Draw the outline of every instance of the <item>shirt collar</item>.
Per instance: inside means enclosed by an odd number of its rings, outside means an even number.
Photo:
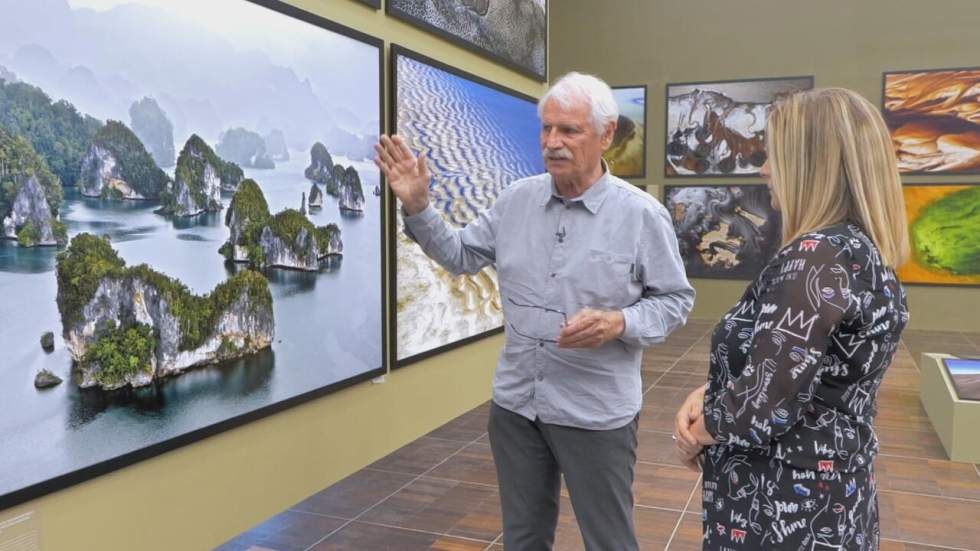
[[[604,201],[611,184],[609,181],[611,176],[606,161],[601,158],[601,163],[603,171],[602,176],[581,195],[567,202],[573,203],[580,202],[588,210],[593,214],[596,214]],[[542,206],[546,206],[553,200],[561,202],[567,201],[558,191],[552,177],[550,180],[550,192],[542,202]]]

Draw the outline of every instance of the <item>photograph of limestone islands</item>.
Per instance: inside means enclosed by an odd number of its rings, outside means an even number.
[[[201,433],[380,373],[383,365],[383,210],[380,175],[372,160],[381,120],[381,43],[281,3],[247,0],[0,0],[0,212],[4,239],[0,239],[0,388],[0,500],[105,462]]]

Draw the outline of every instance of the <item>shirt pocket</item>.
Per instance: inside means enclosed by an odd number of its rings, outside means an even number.
[[[578,297],[581,304],[577,305],[581,308],[587,308],[610,310],[624,308],[634,303],[637,298],[633,291],[635,259],[632,255],[596,249],[588,249],[585,257],[579,266],[575,266],[573,277],[574,286],[573,290]]]

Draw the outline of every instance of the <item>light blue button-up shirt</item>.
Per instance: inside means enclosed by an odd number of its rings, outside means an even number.
[[[627,424],[638,414],[642,404],[640,366],[642,349],[659,342],[685,322],[696,295],[687,279],[672,224],[665,207],[655,198],[607,172],[581,196],[568,201],[559,194],[548,173],[516,181],[502,191],[495,204],[461,230],[451,228],[431,205],[418,214],[404,217],[406,234],[420,245],[425,253],[453,274],[475,273],[487,265],[494,265],[498,274],[505,324],[506,341],[494,378],[493,400],[500,406],[530,419],[539,418],[546,423],[596,430],[616,429]],[[621,337],[595,349],[558,348],[556,341],[562,324],[583,308],[623,311],[626,329]]]

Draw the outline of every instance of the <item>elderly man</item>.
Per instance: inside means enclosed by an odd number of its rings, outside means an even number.
[[[570,73],[557,82],[540,101],[541,143],[547,173],[516,181],[503,190],[494,205],[462,230],[451,229],[429,203],[430,174],[423,156],[417,159],[400,137],[382,137],[376,161],[403,207],[405,231],[431,257],[452,273],[474,273],[492,263],[498,272],[507,338],[495,375],[488,434],[497,470],[504,525],[504,546],[509,551],[551,549],[559,512],[560,479],[563,474],[587,549],[625,551],[638,549],[634,533],[632,485],[636,455],[638,414],[642,401],[640,366],[642,349],[660,341],[684,323],[694,301],[694,291],[687,281],[668,213],[657,200],[610,174],[601,156],[613,138],[619,111],[609,86],[593,76]]]

